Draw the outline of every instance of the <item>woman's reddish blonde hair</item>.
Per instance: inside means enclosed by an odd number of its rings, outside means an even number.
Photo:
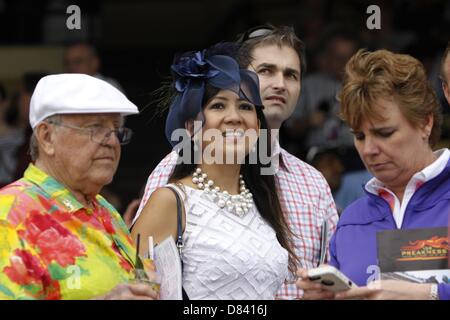
[[[376,101],[381,98],[396,102],[405,118],[416,128],[423,126],[431,114],[433,116],[434,124],[429,139],[430,146],[436,145],[440,137],[442,120],[441,107],[434,91],[427,79],[425,70],[421,62],[409,55],[393,53],[387,50],[379,50],[371,52],[361,48],[346,64],[344,80],[342,89],[338,96],[340,103],[340,116],[350,127],[357,130],[360,126],[363,119],[375,119],[380,120],[385,119],[376,106]]]

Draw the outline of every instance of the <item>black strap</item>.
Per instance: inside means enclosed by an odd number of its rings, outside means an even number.
[[[183,213],[182,201],[178,193],[175,189],[175,188],[171,186],[166,186],[175,194],[177,206],[177,238],[176,243],[179,253],[179,255],[181,263],[181,268],[183,272],[184,266],[181,253],[184,245],[183,243],[182,232],[182,211]],[[189,300],[189,298],[185,291],[183,287],[182,288],[182,294],[183,300]]]
[[[182,229],[182,208],[181,201],[180,197],[178,193],[173,187],[169,186],[167,187],[175,194],[177,206],[177,236],[176,243],[180,256],[180,260],[181,258],[181,252],[184,245],[183,246]]]

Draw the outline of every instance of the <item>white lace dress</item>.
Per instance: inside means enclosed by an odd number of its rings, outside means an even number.
[[[221,208],[211,200],[211,196],[200,190],[184,186],[185,197],[184,201],[186,213],[186,227],[183,235],[184,243],[182,258],[184,264],[183,277],[183,286],[190,299],[195,300],[203,299],[262,300],[274,299],[276,293],[288,276],[288,253],[277,240],[275,232],[269,224],[262,219],[255,205],[243,217],[239,217]]]

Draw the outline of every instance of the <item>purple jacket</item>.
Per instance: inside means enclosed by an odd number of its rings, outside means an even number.
[[[377,264],[377,254],[376,235],[378,231],[397,229],[389,204],[380,197],[366,191],[366,196],[356,201],[345,209],[338,223],[336,231],[331,240],[330,244],[331,264],[344,273],[359,286],[365,286],[369,277],[373,280]],[[450,201],[450,160],[443,172],[433,179],[427,182],[416,191],[407,206],[403,222],[402,229],[411,229],[431,227],[444,227],[449,225]],[[439,284],[439,296],[441,300],[450,300],[450,284]]]

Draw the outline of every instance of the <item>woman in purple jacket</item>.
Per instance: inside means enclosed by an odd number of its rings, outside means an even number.
[[[377,299],[450,299],[450,284],[415,283],[399,280],[379,280],[379,273],[377,253],[377,235],[386,230],[431,228],[448,226],[450,203],[450,153],[448,149],[432,150],[439,138],[442,115],[435,93],[428,82],[423,65],[413,57],[382,50],[371,52],[361,50],[351,58],[346,67],[346,75],[339,98],[341,103],[341,116],[352,129],[356,148],[366,167],[375,177],[364,186],[366,196],[353,203],[344,210],[330,244],[331,263],[360,287],[336,294],[325,291],[323,285],[307,281],[307,270],[299,270],[297,286],[304,291],[303,299],[346,298]]]

